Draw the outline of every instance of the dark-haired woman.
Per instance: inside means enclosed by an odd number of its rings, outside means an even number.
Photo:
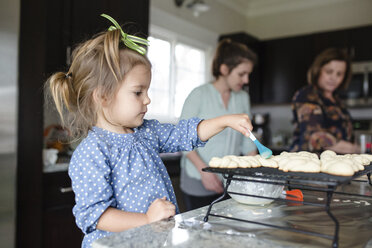
[[[353,144],[353,133],[351,117],[346,108],[340,100],[337,93],[342,89],[347,88],[351,77],[351,67],[349,58],[345,50],[334,48],[329,48],[318,55],[311,66],[308,71],[308,85],[296,92],[292,101],[292,108],[294,117],[295,127],[293,141],[291,151],[307,151],[319,153],[325,150],[329,149],[341,154],[352,153],[359,153],[360,149],[357,145]]]
[[[243,90],[243,86],[249,83],[249,76],[252,71],[257,58],[255,54],[249,48],[242,44],[226,39],[219,43],[214,58],[212,68],[212,72],[215,79],[212,83],[205,84],[194,89],[189,95],[185,101],[180,119],[184,119],[197,116],[204,119],[215,117],[226,114],[247,113],[250,117],[250,99],[248,93]],[[227,155],[256,154],[255,145],[241,134],[231,129],[227,129],[209,140],[208,144],[204,148],[196,150],[183,154],[181,161],[181,178],[180,187],[183,192],[186,210],[190,210],[210,204],[215,199],[219,197],[223,191],[223,186],[221,178],[212,173],[202,172],[202,168],[207,167],[210,159],[215,156],[220,157]]]

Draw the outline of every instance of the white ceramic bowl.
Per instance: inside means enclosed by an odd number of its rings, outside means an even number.
[[[282,194],[284,187],[283,185],[279,185],[266,183],[260,183],[244,181],[236,180],[232,180],[230,185],[228,191],[247,194],[254,195],[269,197],[278,198]],[[231,198],[240,203],[254,205],[263,205],[271,203],[274,200],[269,199],[254,197],[240,195],[234,194],[229,194]],[[271,180],[259,178],[245,177],[247,179],[252,179],[260,181],[269,181]]]

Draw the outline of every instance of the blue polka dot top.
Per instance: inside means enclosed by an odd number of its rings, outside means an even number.
[[[196,118],[187,120],[181,120],[177,125],[169,124],[162,124],[155,120],[145,120],[142,125],[129,134],[118,134],[94,126],[86,137],[79,145],[74,152],[69,167],[69,175],[71,179],[76,203],[73,210],[77,225],[85,234],[82,247],[91,247],[91,243],[97,239],[108,235],[111,233],[96,229],[97,222],[103,212],[109,207],[131,212],[146,213],[151,203],[156,199],[166,196],[176,207],[176,212],[179,213],[176,199],[169,175],[158,153],[186,151],[205,145],[197,136],[197,126],[202,119]]]

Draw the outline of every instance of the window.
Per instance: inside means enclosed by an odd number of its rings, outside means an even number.
[[[207,52],[203,49],[180,41],[175,37],[170,35],[166,38],[163,36],[152,35],[148,38],[151,44],[148,48],[148,57],[152,64],[152,81],[149,91],[149,95],[151,99],[151,103],[148,108],[148,113],[146,117],[149,119],[154,118],[161,121],[172,122],[176,122],[180,116],[184,102],[189,93],[196,87],[206,82],[207,78],[206,71],[206,60]]]

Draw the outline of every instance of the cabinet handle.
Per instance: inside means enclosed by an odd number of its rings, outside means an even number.
[[[368,98],[369,88],[369,78],[368,80],[369,74],[368,68],[366,65],[364,72],[363,88],[363,96],[366,100]]]
[[[60,190],[61,193],[65,193],[72,192],[72,187],[61,187]]]
[[[69,66],[71,65],[71,46],[67,46],[66,49],[66,65]]]

